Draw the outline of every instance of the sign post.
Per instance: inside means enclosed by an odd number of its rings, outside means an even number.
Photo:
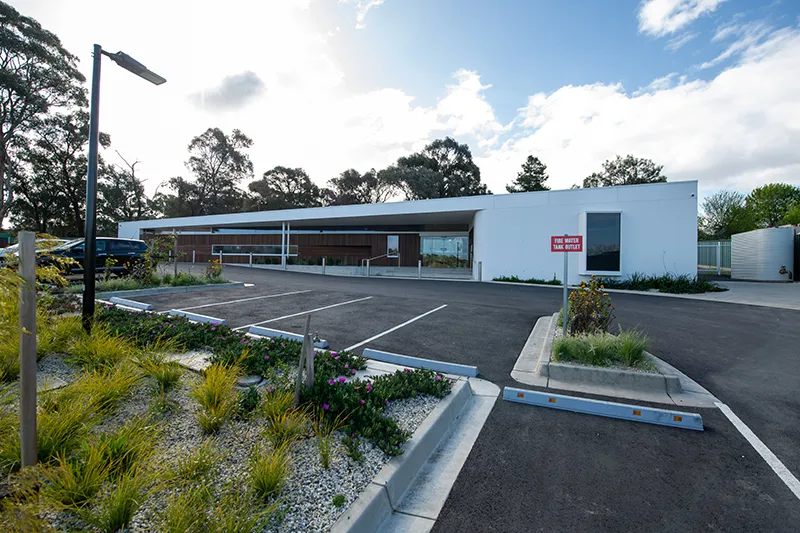
[[[568,311],[568,253],[573,252],[583,252],[583,237],[579,235],[573,236],[566,234],[562,236],[551,236],[551,252],[562,252],[564,256],[563,297],[562,317],[563,335],[567,337]]]

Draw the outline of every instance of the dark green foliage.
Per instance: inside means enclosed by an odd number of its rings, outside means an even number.
[[[331,193],[330,204],[335,205],[366,204],[386,202],[399,191],[397,184],[387,181],[385,173],[378,173],[373,169],[363,174],[354,169],[348,169],[335,178],[330,180]]]
[[[678,275],[666,274],[661,276],[647,275],[639,273],[635,273],[625,280],[619,280],[612,278],[603,278],[601,281],[606,288],[617,289],[647,291],[655,289],[660,292],[678,294],[696,294],[708,292],[725,292],[727,288],[718,284],[700,278],[687,275]]]
[[[554,274],[553,280],[548,280],[536,278],[522,279],[516,276],[502,276],[493,278],[493,281],[499,281],[520,283],[529,284],[535,284],[554,285],[558,286],[562,285],[561,281],[557,279]]]
[[[553,357],[555,362],[573,362],[597,366],[626,366],[644,369],[652,369],[650,362],[646,359],[644,354],[647,349],[648,341],[646,336],[636,331],[627,331],[615,336],[608,333],[603,333],[562,337],[556,339],[553,345]]]
[[[703,201],[702,208],[704,215],[699,218],[699,226],[700,234],[704,240],[715,240],[728,239],[734,234],[749,231],[756,228],[755,219],[751,210],[745,206],[745,195],[734,191],[728,191],[722,190],[708,197]]]
[[[481,182],[480,169],[473,161],[471,152],[466,144],[460,144],[454,139],[449,137],[433,141],[420,152],[398,159],[397,164],[381,171],[377,177],[385,183],[396,185],[404,191],[408,200],[456,197],[489,194],[487,186]]]
[[[667,182],[667,177],[661,174],[663,166],[654,164],[652,160],[644,158],[639,158],[629,155],[623,158],[618,154],[614,160],[608,160],[603,163],[603,172],[592,174],[583,181],[583,188],[614,186],[650,183]]]
[[[252,204],[252,210],[268,210],[317,207],[323,206],[327,195],[326,190],[320,188],[313,182],[302,168],[292,168],[277,166],[264,173],[262,179],[251,182],[248,186],[253,195],[249,200]]]
[[[505,187],[508,193],[544,191],[551,189],[543,183],[549,178],[546,172],[547,166],[540,161],[538,157],[529,155],[513,183]]]
[[[401,429],[394,420],[383,416],[383,411],[392,401],[412,397],[422,393],[443,397],[450,392],[451,383],[440,375],[428,370],[413,370],[407,369],[390,375],[381,376],[372,383],[363,380],[345,381],[341,378],[336,378],[318,374],[313,391],[305,391],[304,400],[324,409],[332,416],[344,412],[347,416],[347,433],[353,437],[358,436],[368,439],[389,455],[398,455],[402,453],[400,446],[411,436]]]
[[[338,508],[343,506],[346,502],[346,497],[342,494],[338,494],[333,497],[332,502],[333,505]]]
[[[254,387],[248,387],[248,389],[239,392],[239,412],[241,416],[248,416],[259,406],[260,400],[260,396],[258,390]]]
[[[362,463],[365,458],[364,454],[360,448],[360,440],[358,436],[354,434],[346,435],[346,436],[341,440],[346,450],[347,455],[356,463]]]
[[[746,201],[747,210],[751,211],[758,227],[775,227],[783,223],[790,210],[800,203],[800,187],[783,183],[770,183],[755,189],[747,196]]]

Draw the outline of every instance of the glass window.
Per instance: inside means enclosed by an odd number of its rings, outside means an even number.
[[[468,236],[421,236],[420,241],[420,253],[422,257],[423,266],[434,267],[459,267],[463,268],[468,267],[469,240]]]
[[[127,253],[132,251],[133,249],[132,243],[129,241],[119,240],[111,241],[111,251],[118,253]]]
[[[620,272],[620,213],[587,213],[586,218],[586,270],[602,272]]]
[[[255,256],[281,256],[281,244],[271,245],[239,245],[231,244],[229,245],[215,244],[212,247],[212,254],[219,254],[219,253],[235,255],[248,255],[252,253]],[[298,255],[298,245],[289,245],[285,247],[288,256],[294,256]]]
[[[96,241],[96,252],[105,252],[107,248],[107,241],[104,239],[99,239],[97,240]]]
[[[399,235],[388,235],[387,238],[387,258],[399,258]]]

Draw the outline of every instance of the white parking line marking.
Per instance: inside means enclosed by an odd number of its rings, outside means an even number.
[[[256,326],[264,324],[304,315],[337,307],[350,304],[368,300],[373,298],[372,296],[361,298],[339,303],[301,312],[283,316],[262,321],[234,328],[234,330],[248,329],[252,326]]]
[[[177,310],[184,311],[215,306],[251,301],[261,299],[271,298],[304,293],[311,292],[311,290],[304,290],[300,291],[296,291],[277,294],[266,295],[246,298],[228,301],[207,304],[189,307],[179,309]]]
[[[800,482],[777,457],[750,429],[728,406],[720,402],[715,402],[715,404],[761,456],[773,470],[794,494],[800,500]]]
[[[393,327],[385,331],[349,347],[344,350],[346,351],[353,350],[386,335],[393,332],[414,322],[448,306],[445,304],[441,306],[426,312],[403,323]]]

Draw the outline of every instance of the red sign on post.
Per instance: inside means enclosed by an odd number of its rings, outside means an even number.
[[[583,252],[583,239],[581,235],[574,236],[570,236],[551,236],[551,252]]]

